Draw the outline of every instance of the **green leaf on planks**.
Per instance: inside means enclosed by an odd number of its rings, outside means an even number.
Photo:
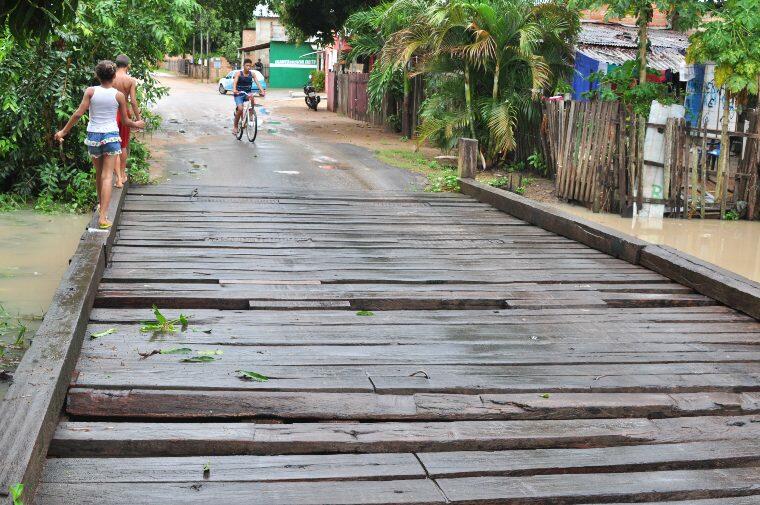
[[[195,352],[199,355],[205,356],[222,355],[224,351],[220,350],[199,350]]]
[[[155,304],[151,307],[153,308],[153,312],[157,322],[159,325],[163,325],[167,324],[168,320],[167,319],[160,311]]]
[[[108,329],[100,332],[94,333],[91,334],[89,338],[93,340],[109,335],[113,334],[117,331],[116,330],[115,328],[110,328]]]
[[[539,395],[542,398],[547,399],[551,396],[547,393],[544,393]]]
[[[211,467],[211,463],[210,460],[204,464],[203,469],[203,478],[206,479],[210,478]]]
[[[250,380],[257,382],[265,382],[270,379],[266,376],[252,371],[240,370],[235,371],[240,374],[240,378]]]
[[[155,320],[142,323],[141,332],[173,333],[177,331],[176,325],[180,323],[182,332],[186,330],[189,323],[188,317],[181,313],[178,318],[170,320],[165,316],[161,312],[154,304],[153,309]]]
[[[359,310],[361,311],[357,311],[356,314],[358,316],[372,316],[376,315],[371,311],[365,310]]]
[[[13,485],[9,486],[9,492],[14,505],[23,505],[22,496],[24,489],[24,484],[18,483]]]
[[[211,356],[193,356],[195,357],[185,358],[180,360],[180,362],[185,363],[205,363],[215,361],[216,359]]]
[[[184,347],[180,348],[177,348],[163,349],[158,352],[161,354],[190,354],[192,353],[192,349]]]

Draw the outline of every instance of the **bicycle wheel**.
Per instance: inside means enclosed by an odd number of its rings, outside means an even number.
[[[254,142],[257,136],[258,128],[257,115],[253,106],[248,109],[248,113],[246,133],[249,142]]]
[[[243,131],[245,124],[245,120],[242,116],[240,120],[238,123],[238,131],[235,137],[239,140],[241,140],[243,135]],[[233,114],[233,117],[235,113],[236,115],[236,110]]]

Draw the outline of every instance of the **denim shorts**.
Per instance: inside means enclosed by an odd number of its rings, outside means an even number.
[[[121,154],[121,139],[118,131],[103,133],[93,132],[87,132],[85,144],[91,157],[98,158],[104,155],[116,155]]]
[[[249,100],[250,96],[251,96],[252,92],[240,92],[242,93],[238,95],[234,95],[234,97],[235,105],[238,106],[242,105]]]

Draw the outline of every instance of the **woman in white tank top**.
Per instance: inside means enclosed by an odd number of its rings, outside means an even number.
[[[99,62],[95,70],[100,86],[88,87],[79,106],[62,130],[55,134],[55,139],[61,142],[87,110],[89,110],[89,120],[85,142],[96,169],[96,187],[99,203],[99,225],[102,230],[111,227],[107,214],[110,203],[113,173],[118,159],[116,155],[121,154],[121,148],[118,124],[116,120],[117,114],[121,114],[123,124],[136,128],[144,128],[144,121],[132,121],[128,114],[125,96],[111,85],[116,72],[115,64],[107,59]]]

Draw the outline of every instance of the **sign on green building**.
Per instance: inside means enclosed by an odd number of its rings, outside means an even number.
[[[316,55],[310,45],[305,44],[299,45],[283,42],[272,41],[270,45],[269,86],[273,88],[300,88],[308,81],[308,77],[317,67]]]

